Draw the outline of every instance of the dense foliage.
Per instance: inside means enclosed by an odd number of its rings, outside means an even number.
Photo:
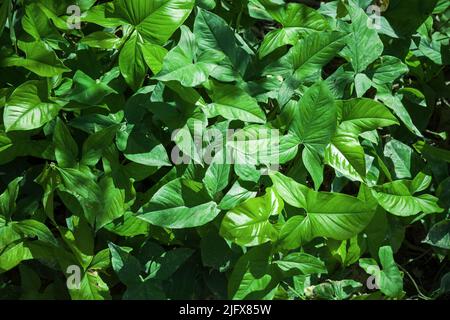
[[[0,298],[33,299],[444,299],[450,288],[450,203],[449,148],[450,116],[448,66],[450,61],[449,38],[450,1],[446,0],[357,0],[313,1],[251,0],[0,0]],[[232,149],[234,162],[220,157]],[[217,139],[217,133],[231,135],[231,139]],[[275,142],[264,132],[278,132]],[[233,142],[250,141],[250,149]],[[265,152],[266,157],[256,156],[255,149]],[[206,161],[208,151],[213,161]]]

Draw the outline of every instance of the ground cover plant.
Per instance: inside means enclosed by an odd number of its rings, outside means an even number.
[[[450,116],[448,67],[449,59],[449,0],[348,0],[326,1],[241,0],[0,0],[0,299],[404,299],[446,299],[450,286],[450,208],[449,146]]]

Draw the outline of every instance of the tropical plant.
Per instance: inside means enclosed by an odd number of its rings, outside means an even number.
[[[450,285],[450,178],[449,27],[450,7],[449,0],[354,0],[314,1],[252,0],[0,0],[0,287],[1,299],[432,299],[448,297]]]

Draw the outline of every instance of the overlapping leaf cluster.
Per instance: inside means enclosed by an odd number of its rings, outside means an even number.
[[[450,211],[449,145],[450,117],[448,67],[450,3],[446,0],[340,0],[323,2],[270,0],[1,0],[0,13],[0,297],[30,299],[342,299],[443,298],[449,289]],[[279,160],[279,170],[261,174],[266,163],[204,163],[204,151],[214,142],[205,134],[200,142],[194,140],[197,131],[240,129],[236,134],[250,137],[251,143],[263,148],[268,144],[261,132],[270,128],[280,131],[280,147],[270,156]],[[173,163],[174,145],[182,151],[190,163]],[[75,4],[81,11],[80,29],[75,18],[67,9]],[[80,269],[80,283],[71,281]],[[382,15],[372,14],[377,7]]]

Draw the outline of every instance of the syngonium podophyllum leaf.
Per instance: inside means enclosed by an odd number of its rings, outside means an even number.
[[[305,5],[293,3],[289,3],[285,6],[275,8],[277,9],[268,10],[268,13],[278,22],[282,25],[282,28],[271,31],[266,35],[259,49],[259,57],[262,58],[280,47],[288,44],[293,45],[297,42],[302,35],[312,33],[310,32],[324,31],[329,28],[328,23],[324,17],[315,10]]]
[[[103,281],[98,272],[94,271],[86,271],[82,276],[79,286],[79,288],[69,290],[71,296],[73,300],[110,300],[111,298],[107,284]]]
[[[3,33],[3,31],[12,8],[12,0],[6,0],[4,1],[3,1],[1,6],[0,9],[0,37]]]
[[[183,26],[181,28],[181,38],[178,46],[173,49],[165,56],[162,69],[156,76],[155,78],[162,81],[179,81],[184,87],[195,87],[207,81],[209,76],[217,66],[216,63],[224,59],[225,55],[220,51],[212,49],[202,51],[201,53],[198,52],[198,48],[194,34],[187,27]]]
[[[112,243],[108,244],[111,255],[111,261],[112,267],[121,281],[129,287],[141,282],[140,276],[143,271],[143,269],[138,259],[131,255],[129,251]]]
[[[102,26],[106,28],[115,28],[128,23],[120,17],[113,17],[111,13],[114,11],[114,7],[113,2],[107,2],[94,6],[91,8],[81,16],[81,22],[85,22],[92,23]]]
[[[140,43],[141,50],[145,61],[150,69],[154,74],[158,74],[162,69],[163,65],[163,61],[168,52],[168,50],[163,47],[156,44],[148,43]]]
[[[115,0],[113,16],[119,17],[135,27],[139,34],[148,41],[153,42],[157,42],[163,45],[183,23],[191,12],[195,4],[195,0]]]
[[[384,294],[389,297],[398,298],[403,295],[403,277],[394,260],[392,248],[389,246],[384,246],[379,249],[379,257],[382,268],[381,270],[380,268],[375,260],[371,258],[366,258],[360,259],[359,265],[368,273],[375,277],[375,283]]]
[[[209,89],[208,93],[212,100],[211,104],[207,105],[204,109],[208,117],[215,117],[219,115],[229,120],[239,120],[256,123],[265,123],[266,119],[266,115],[260,107],[255,99],[242,89],[234,85],[220,83],[211,81],[208,89]]]
[[[373,73],[372,78],[373,83],[377,85],[382,85],[387,83],[391,83],[404,74],[408,72],[408,68],[401,60],[396,57],[390,56],[382,56],[379,61],[379,63],[374,64],[374,70],[371,72]]]
[[[265,125],[249,125],[242,129],[235,132],[232,137],[228,137],[225,151],[232,157],[235,168],[240,165],[245,166],[263,166],[267,167],[278,166],[285,163],[294,158],[298,150],[298,139],[293,135],[289,133],[280,137],[280,131]]]
[[[285,82],[280,90],[279,95],[280,104],[285,105],[298,87],[303,82],[312,82],[319,79],[322,68],[324,66],[337,55],[338,52],[345,46],[348,34],[341,32],[334,31],[332,32],[319,32],[310,34],[296,43],[284,57],[270,65],[265,71],[265,74],[274,75],[280,75],[286,78]]]
[[[231,29],[226,21],[220,17],[208,11],[199,8],[194,24],[194,33],[198,42],[199,47],[201,51],[213,49],[221,51],[227,56],[221,64],[222,68],[216,68],[216,76],[221,76],[216,79],[223,81],[233,81],[240,76],[244,75],[250,62],[250,55],[240,44],[237,40],[235,32]]]
[[[399,0],[390,0],[390,4],[389,9],[384,14],[391,27],[397,35],[401,37],[408,36],[415,32],[420,25],[427,19],[435,7],[437,0],[430,0],[425,2],[420,0],[411,0],[407,2]]]
[[[331,60],[345,45],[348,38],[348,34],[341,32],[332,31],[334,32],[321,32],[313,33],[300,40],[291,48],[287,54],[266,71],[267,74],[274,74],[289,75],[293,74],[296,79],[303,81],[309,80],[313,78],[317,79],[319,75],[321,68]]]
[[[73,138],[71,134],[69,129],[62,120],[58,118],[55,125],[54,131],[53,140],[55,147],[55,157],[57,161],[59,166],[64,167],[75,167],[78,157],[79,148],[76,142]]]
[[[439,222],[432,226],[424,242],[433,246],[440,248],[450,250],[450,220],[447,219]]]
[[[64,42],[64,38],[59,34],[49,18],[46,15],[40,8],[38,4],[34,3],[31,3],[25,7],[25,14],[22,20],[22,25],[24,30],[29,34],[37,41],[44,39],[49,42],[53,41],[57,41]]]
[[[10,270],[15,267],[21,262],[25,260],[29,260],[34,258],[47,257],[52,254],[52,250],[59,244],[47,226],[39,221],[33,220],[12,221],[7,224],[3,217],[0,215],[0,274]],[[38,240],[30,240],[34,238]],[[46,252],[42,252],[43,248]]]
[[[8,221],[15,210],[16,206],[16,201],[18,196],[19,190],[19,185],[23,178],[24,177],[18,177],[10,182],[7,187],[5,191],[0,195],[0,217]]]
[[[84,216],[91,226],[95,226],[97,231],[115,219],[124,215],[126,209],[125,202],[125,195],[124,191],[116,186],[110,177],[106,176],[101,179],[98,184],[95,181],[88,173],[71,168],[56,168],[58,175],[61,180],[61,184],[57,186],[60,191],[70,194],[77,200],[83,211]]]
[[[321,153],[325,147],[330,141],[337,127],[337,108],[332,94],[325,82],[320,82],[310,87],[305,93],[298,104],[293,115],[294,118],[289,129],[293,133],[298,137],[300,143],[302,143]]]
[[[117,145],[119,150],[124,153],[124,156],[129,160],[147,166],[170,166],[171,164],[168,157],[167,152],[163,145],[155,138],[151,132],[150,128],[143,124],[130,124],[127,126],[123,125],[117,135]]]
[[[254,198],[257,194],[256,190],[251,190],[251,186],[246,188],[247,183],[237,180],[232,186],[222,199],[219,204],[219,208],[223,210],[229,210],[244,202],[249,199]]]
[[[84,165],[95,166],[102,156],[104,151],[113,141],[116,136],[116,134],[120,127],[120,125],[112,125],[96,132],[88,137],[83,144],[82,149],[82,155],[80,163]]]
[[[343,49],[342,54],[352,65],[356,74],[363,71],[382,54],[384,46],[375,28],[370,28],[368,24],[369,18],[362,8],[352,5],[347,6],[352,22],[346,29],[351,35],[347,41],[347,46]]]
[[[138,218],[157,226],[175,229],[196,227],[204,225],[213,220],[220,212],[215,202],[211,201],[202,186],[194,183],[189,184],[181,178],[179,178],[168,183],[158,190],[147,204],[141,207],[138,212]]]
[[[250,199],[229,211],[226,214],[222,221],[220,231],[221,235],[227,239],[243,246],[254,246],[262,244],[269,241],[275,241],[277,238],[277,229],[270,220],[270,217],[279,215],[283,208],[283,202],[280,197],[275,194],[272,189],[268,189],[265,196],[256,198]]]
[[[326,282],[321,283],[316,286],[314,286],[305,292],[307,297],[310,297],[315,299],[338,300],[343,300],[347,299],[360,290],[362,286],[362,284],[356,281],[349,279],[345,279],[341,280],[329,280]]]
[[[130,87],[135,91],[142,85],[147,69],[146,65],[140,45],[142,42],[137,32],[133,32],[133,33],[124,45],[119,55],[119,64],[120,70],[125,80]]]
[[[125,298],[132,299],[163,299],[164,295],[156,284],[171,277],[193,254],[193,250],[186,248],[179,248],[165,252],[161,247],[151,242],[147,242],[142,247],[138,255],[134,256],[130,253],[131,249],[118,246],[109,242],[109,248],[111,255],[112,266],[121,281],[129,288],[125,294]]]
[[[33,72],[42,77],[51,77],[59,75],[65,72],[69,72],[69,70],[56,55],[54,51],[46,44],[40,41],[32,42],[25,42],[19,41],[18,45],[21,50],[25,52],[26,58],[15,56],[5,58],[0,61],[0,67],[10,67],[12,66],[23,67]]]
[[[23,238],[27,237],[32,238],[36,237],[41,241],[45,242],[54,246],[59,245],[56,239],[48,227],[43,223],[36,220],[23,220],[21,221],[16,221],[12,223],[14,230]]]
[[[14,243],[8,246],[4,249],[0,255],[0,274],[1,274],[12,269],[18,265],[23,261],[33,259],[33,254],[32,252],[25,242],[19,241],[21,242]]]
[[[205,176],[202,180],[211,198],[215,198],[216,194],[226,188],[229,182],[230,173],[231,165],[219,160],[220,158],[220,154],[213,158],[213,161],[208,168],[205,174]]]
[[[448,163],[450,163],[450,151],[430,145],[431,144],[424,142],[426,141],[418,141],[413,145],[416,150],[421,153],[424,157],[428,159],[432,159],[444,161]]]
[[[380,103],[370,99],[361,98],[344,101],[340,104],[339,119],[340,124],[331,142],[327,147],[325,151],[325,162],[350,179],[357,181],[364,181],[367,171],[364,151],[359,142],[358,137],[361,133],[374,130],[380,127],[384,127],[398,124],[396,118],[391,114],[389,110]]]
[[[301,274],[309,275],[312,274],[320,274],[327,273],[327,269],[323,261],[316,257],[306,253],[302,252],[293,252],[283,257],[282,259],[274,261],[273,262],[283,273],[292,275]]]
[[[322,192],[318,192],[296,182],[292,179],[279,173],[274,173],[270,175],[273,182],[273,187],[276,193],[289,204],[294,207],[304,209],[306,215],[301,215],[292,217],[282,226],[279,236],[279,245],[284,248],[289,249],[294,249],[317,237],[327,237],[338,240],[343,240],[351,238],[360,232],[368,225],[372,218],[374,213],[373,209],[367,206],[367,204],[359,199],[345,194]]]
[[[374,187],[372,190],[372,194],[381,206],[387,211],[398,216],[410,216],[415,215],[421,212],[428,214],[433,213],[438,213],[444,210],[437,205],[438,198],[429,194],[423,194],[415,196],[414,194],[427,188],[431,182],[429,179],[423,180],[419,174],[414,180],[398,180]],[[420,179],[423,181],[418,181]]]
[[[81,43],[85,44],[93,48],[110,49],[118,49],[120,46],[122,39],[119,38],[115,35],[114,34],[102,31],[98,31],[90,34],[84,37],[81,41]]]
[[[448,60],[448,0],[330,0],[326,1],[232,0],[0,0],[0,299],[267,299],[388,299],[445,297],[450,275],[440,274],[449,245],[449,203],[448,96],[446,77]],[[426,297],[421,287],[402,293],[402,275],[395,266],[394,258],[421,273],[426,289],[437,288]],[[404,242],[418,234],[428,235],[414,242],[417,250],[403,250]],[[426,248],[429,272],[424,272],[419,248]],[[82,10],[79,28],[77,6]]]
[[[399,179],[412,178],[412,174],[415,156],[414,151],[412,148],[398,140],[393,139],[386,144],[384,150],[384,156],[390,159],[394,168],[395,174]]]
[[[94,80],[87,75],[83,72],[79,70],[75,74],[73,78],[73,82],[74,84],[72,89],[69,93],[67,97],[68,100],[77,102],[89,105],[94,105],[98,104],[107,96],[111,94],[118,93],[106,84],[99,80]]]
[[[56,117],[61,107],[55,103],[48,100],[48,90],[45,82],[33,81],[28,81],[16,88],[6,103],[3,116],[3,120],[6,130],[6,131],[29,130],[39,128]]]
[[[238,260],[231,274],[228,286],[228,295],[230,299],[242,300],[243,299],[270,299],[275,294],[274,290],[277,286],[276,275],[272,272],[272,268],[270,263],[271,255],[271,246],[267,244],[252,248]]]

